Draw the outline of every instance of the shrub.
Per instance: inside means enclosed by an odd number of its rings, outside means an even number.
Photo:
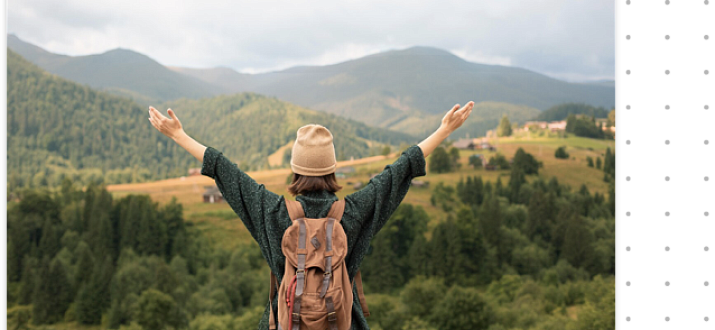
[[[569,154],[566,152],[565,148],[566,148],[565,146],[561,146],[556,150],[555,155],[556,158],[564,159],[568,159],[569,158]]]

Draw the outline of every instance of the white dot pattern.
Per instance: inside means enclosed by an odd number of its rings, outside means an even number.
[[[640,1],[616,2],[622,11],[619,28],[612,35],[619,47],[621,61],[614,72],[623,78],[616,107],[624,109],[621,137],[625,160],[617,172],[628,185],[622,185],[620,212],[615,213],[628,234],[623,239],[621,254],[628,270],[621,273],[621,288],[624,294],[643,304],[623,305],[617,312],[617,318],[639,329],[699,329],[710,321],[715,309],[712,299],[711,285],[715,255],[710,254],[710,247],[715,241],[711,219],[713,195],[710,179],[715,171],[711,158],[710,142],[715,135],[715,117],[709,112],[715,98],[710,77],[714,58],[709,48],[715,14],[709,0],[697,1]],[[703,304],[687,304],[682,297],[704,297]],[[605,176],[604,181],[613,186],[619,181],[616,176]],[[636,20],[642,15],[652,15],[652,24]],[[686,18],[687,24],[662,24],[674,21],[676,17]],[[694,159],[686,165],[683,156],[692,152]],[[657,245],[663,245],[663,255],[655,256]],[[650,268],[654,263],[665,266],[654,272]],[[651,159],[666,158],[661,162],[652,163]],[[663,287],[655,287],[656,281],[663,281]],[[656,213],[664,214],[659,224]],[[659,174],[663,181],[655,180]],[[637,113],[630,112],[634,106]],[[654,131],[648,125],[657,127]]]

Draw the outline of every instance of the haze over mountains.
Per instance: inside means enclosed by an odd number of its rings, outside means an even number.
[[[131,97],[142,105],[181,98],[194,98],[248,91],[276,97],[287,102],[357,120],[375,126],[387,128],[419,136],[424,135],[438,125],[440,116],[454,104],[473,100],[485,110],[489,123],[482,122],[472,128],[465,127],[462,131],[474,135],[482,134],[493,118],[499,118],[504,112],[514,115],[512,121],[530,120],[539,111],[564,102],[578,102],[610,109],[615,104],[615,89],[612,83],[604,82],[589,84],[565,82],[520,68],[472,63],[443,50],[429,47],[417,47],[380,53],[328,66],[299,66],[276,72],[256,74],[244,74],[228,68],[195,69],[172,67],[168,68],[146,56],[126,49],[116,49],[102,54],[72,57],[53,54],[9,34],[8,47],[42,68],[57,75],[113,93]]]

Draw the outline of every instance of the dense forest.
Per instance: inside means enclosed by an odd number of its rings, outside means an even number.
[[[615,304],[614,197],[615,156],[608,148],[601,168],[610,186],[608,194],[591,193],[585,185],[576,189],[559,183],[557,179],[538,176],[540,164],[531,155],[519,149],[509,167],[507,183],[485,181],[479,176],[466,177],[454,186],[439,183],[433,188],[431,202],[448,214],[446,221],[434,223],[422,207],[403,203],[372,242],[369,254],[361,265],[372,316],[367,319],[373,329],[614,329]],[[183,221],[182,206],[174,202],[161,206],[140,194],[115,199],[99,184],[82,189],[65,179],[60,189],[52,192],[43,189],[25,190],[20,202],[11,204],[8,213],[8,299],[9,325],[72,322],[101,325],[114,329],[254,329],[266,304],[268,270],[255,242],[229,250],[211,243],[189,222]]]
[[[22,187],[59,186],[65,177],[83,184],[91,182],[119,183],[140,182],[184,175],[188,168],[200,166],[191,156],[170,140],[153,129],[148,121],[148,110],[127,99],[99,92],[43,71],[8,49],[8,185],[10,192]],[[342,134],[335,142],[339,160],[377,154],[381,148],[369,146],[370,141],[394,145],[413,141],[408,135],[371,127],[331,115],[312,111],[257,94],[238,94],[211,99],[174,101],[169,105],[176,111],[189,134],[193,134],[198,140],[220,149],[247,170],[267,168],[266,156],[289,142],[299,127],[310,122],[319,122]]]
[[[602,118],[607,118],[610,111],[602,107],[595,107],[581,103],[562,103],[554,106],[540,113],[536,116],[536,120],[547,121],[552,121],[565,120],[570,115],[585,115],[589,117]]]

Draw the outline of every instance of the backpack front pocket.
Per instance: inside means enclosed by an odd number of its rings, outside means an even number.
[[[321,298],[319,292],[304,292],[301,298],[301,308],[300,313],[302,314],[305,312],[319,312],[327,314],[328,310],[326,300],[328,297],[332,297],[334,308],[336,311],[342,308],[342,299],[343,293],[340,286],[328,290],[325,296]]]

